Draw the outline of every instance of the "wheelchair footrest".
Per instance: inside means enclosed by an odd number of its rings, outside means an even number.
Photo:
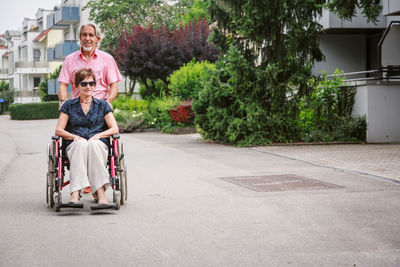
[[[83,208],[85,204],[81,203],[67,202],[69,203],[58,203],[57,202],[56,207],[63,208]]]
[[[95,210],[110,209],[117,209],[118,207],[116,203],[112,203],[114,204],[100,204],[89,207],[92,209],[90,210]]]

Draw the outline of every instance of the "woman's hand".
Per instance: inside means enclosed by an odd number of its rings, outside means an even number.
[[[73,140],[75,141],[83,139],[82,137],[78,136],[75,135]]]
[[[96,134],[90,138],[89,141],[94,140],[99,140],[101,138],[100,134]]]

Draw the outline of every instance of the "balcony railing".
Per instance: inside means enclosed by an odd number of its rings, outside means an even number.
[[[48,94],[51,95],[57,95],[58,93],[58,89],[60,84],[59,83],[57,80],[58,79],[49,79],[48,82]],[[71,84],[69,84],[68,87],[67,92],[71,92]]]
[[[8,74],[8,69],[0,69],[0,74]]]
[[[48,61],[52,61],[56,59],[55,54],[55,48],[48,48],[47,51],[47,59]]]
[[[56,45],[55,47],[47,49],[47,60],[50,61],[58,60],[62,60],[67,56],[72,53],[80,49],[76,41],[66,41],[64,42]]]
[[[62,43],[55,46],[55,58],[58,59],[62,59],[69,55],[70,54],[78,50],[79,48],[79,47],[76,41],[66,41]]]
[[[61,6],[56,10],[48,15],[47,16],[47,29],[51,28],[56,29],[64,28],[69,26],[71,24],[78,23],[80,18],[79,15],[79,6]]]
[[[323,27],[324,31],[333,31],[340,32],[353,31],[357,30],[359,31],[363,30],[368,31],[380,31],[386,27],[386,18],[381,14],[377,17],[378,21],[376,25],[372,22],[368,22],[366,18],[363,15],[361,9],[357,9],[356,14],[351,21],[342,19],[337,15],[327,10],[323,10],[322,16],[319,18],[319,22]]]
[[[62,7],[55,11],[55,23],[58,24],[71,24],[79,21],[79,6],[62,6]]]
[[[15,65],[16,68],[47,68],[49,67],[49,63],[48,62],[40,61],[34,61],[32,62],[24,61],[22,62],[16,62]]]

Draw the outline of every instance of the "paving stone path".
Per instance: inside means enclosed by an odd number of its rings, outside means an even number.
[[[383,177],[400,181],[400,144],[342,144],[340,145],[288,145],[260,146],[253,148],[260,151],[307,162],[317,165],[346,170]]]

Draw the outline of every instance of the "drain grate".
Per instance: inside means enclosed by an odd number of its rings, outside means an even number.
[[[222,177],[221,179],[246,188],[260,192],[288,191],[289,190],[304,190],[327,189],[333,189],[342,188],[344,187],[304,177],[299,176],[292,174],[283,174],[281,175],[253,176],[235,177]]]

